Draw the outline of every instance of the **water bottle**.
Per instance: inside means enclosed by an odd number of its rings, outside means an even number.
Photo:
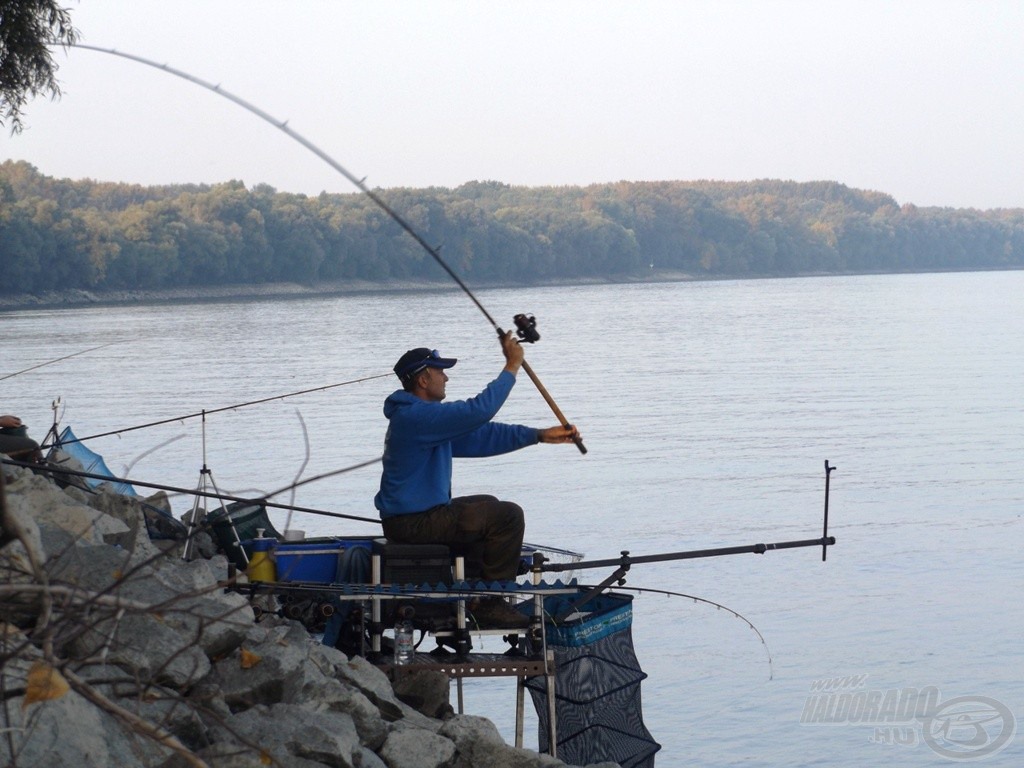
[[[413,628],[407,608],[401,608],[398,613],[394,630],[394,665],[404,665],[410,663],[415,652],[414,645]]]

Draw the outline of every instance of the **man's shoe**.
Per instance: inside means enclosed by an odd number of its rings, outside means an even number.
[[[479,629],[520,629],[528,627],[530,623],[530,617],[516,609],[501,597],[494,596],[482,598],[476,606],[471,609],[472,616]]]

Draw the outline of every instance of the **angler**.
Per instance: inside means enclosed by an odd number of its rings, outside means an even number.
[[[374,502],[381,515],[384,534],[390,541],[411,544],[438,544],[479,548],[480,575],[487,581],[514,579],[517,575],[525,526],[522,507],[486,494],[451,498],[452,458],[499,455],[539,443],[568,443],[579,439],[578,429],[569,425],[538,429],[492,421],[510,393],[523,362],[523,349],[511,331],[500,340],[506,363],[500,373],[476,398],[445,404],[447,373],[458,360],[443,357],[426,347],[408,350],[393,367],[404,388],[388,396],[383,409],[388,422],[380,490]],[[472,606],[473,616],[481,625],[527,627],[530,619],[499,597],[487,597]]]

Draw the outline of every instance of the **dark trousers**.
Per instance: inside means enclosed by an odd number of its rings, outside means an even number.
[[[382,521],[384,535],[388,539],[399,543],[422,544],[446,544],[462,550],[468,550],[478,557],[481,577],[488,581],[513,579],[517,574],[525,527],[523,511],[517,504],[500,500],[487,494],[453,498],[448,505],[442,505],[420,513],[389,517]]]

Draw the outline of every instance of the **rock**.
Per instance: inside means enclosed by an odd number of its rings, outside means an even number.
[[[103,545],[88,547],[80,543],[51,560],[49,569],[51,579],[132,601],[132,607],[103,616],[97,615],[94,621],[74,634],[67,650],[75,658],[87,658],[101,653],[108,662],[121,664],[145,679],[181,686],[206,676],[210,669],[210,658],[228,653],[238,647],[252,621],[252,612],[243,596],[224,592],[217,582],[212,566],[203,560],[190,563],[169,561],[162,554],[149,564],[132,564],[132,556],[120,548]]]
[[[105,543],[119,545],[131,554],[133,562],[151,561],[163,552],[153,544],[149,535],[144,511],[138,499],[118,494],[106,486],[102,486],[98,492],[86,496],[88,505],[125,524],[127,531],[119,536],[109,536],[105,538]]]
[[[390,768],[442,768],[442,766],[449,766],[456,753],[456,747],[450,740],[427,732],[409,729],[391,732],[380,751],[380,756]]]
[[[229,706],[236,711],[252,705],[294,701],[324,694],[329,682],[334,680],[334,665],[326,660],[318,647],[309,642],[309,636],[298,622],[283,621],[271,626],[263,623],[250,627],[238,648],[216,663],[210,681],[218,686]]]
[[[6,510],[0,535],[0,647],[0,690],[7,692],[6,706],[0,709],[0,763],[54,767],[193,768],[200,759],[212,768],[258,768],[271,759],[284,768],[396,768],[434,766],[449,768],[557,768],[562,762],[505,744],[490,720],[451,713],[448,679],[440,673],[412,673],[393,687],[384,673],[361,656],[351,658],[314,640],[301,624],[264,612],[258,622],[247,597],[225,590],[218,580],[227,574],[227,561],[222,556],[185,562],[152,546],[138,502],[57,485],[31,471],[4,466]],[[135,718],[164,730],[172,740],[159,741],[128,721]],[[43,581],[62,591],[50,602],[39,599]],[[32,559],[42,566],[39,579]]]
[[[4,517],[1,521],[4,545],[0,546],[0,570],[8,584],[31,586],[36,582],[38,572],[45,568],[45,550],[40,529],[34,519],[31,508],[21,496],[11,496],[6,499]],[[27,623],[38,613],[39,595],[31,590],[22,594],[12,593],[4,602],[4,619],[19,624]]]
[[[8,698],[5,703],[4,720],[5,738],[0,739],[0,765],[12,765],[16,754],[17,765],[53,768],[81,768],[85,766],[140,766],[160,763],[170,755],[169,750],[137,735],[113,716],[99,708],[75,691],[68,691],[58,698],[28,703],[24,695]],[[4,689],[8,691],[25,686],[25,680],[4,667]],[[9,750],[13,743],[14,755]]]
[[[275,704],[270,706],[260,705],[250,708],[227,719],[214,733],[216,740],[255,748],[275,759],[299,758],[335,768],[355,768],[357,757],[362,751],[352,719],[345,714],[318,712],[296,705]]]
[[[198,560],[189,562],[166,558],[157,561],[159,566],[148,579],[132,582],[125,593],[139,600],[149,600],[158,606],[165,620],[183,634],[194,640],[207,656],[213,658],[229,653],[240,645],[252,625],[253,614],[246,598],[238,593],[225,592],[217,577],[217,573],[226,573],[226,561],[222,558],[215,561]]]
[[[33,513],[33,508],[28,499],[19,494],[9,494],[6,500],[5,513],[6,517],[2,522],[5,538],[20,539],[19,544],[21,548],[20,553],[22,557],[26,558],[21,565],[11,562],[10,566],[26,574],[30,574],[32,570],[31,564],[28,560],[30,552],[40,566],[45,555],[40,530]],[[13,556],[13,552],[9,552],[7,556]]]
[[[81,504],[88,505],[90,496],[86,491],[78,487],[71,485],[69,485],[63,489],[64,493],[70,497],[73,500]]]
[[[396,720],[402,718],[408,708],[398,701],[390,682],[385,674],[378,668],[369,663],[366,659],[359,657],[353,657],[338,668],[339,679],[355,687],[365,694],[378,708],[387,720]]]
[[[479,765],[485,765],[495,768],[523,768],[537,759],[536,753],[518,749],[505,744],[494,724],[487,719],[468,715],[457,715],[444,723],[440,731],[441,735],[451,740],[458,748],[459,758],[455,764],[456,768],[468,768]],[[521,762],[525,759],[531,762]]]
[[[276,756],[274,765],[268,762],[268,755],[262,754],[257,750],[237,743],[221,742],[196,751],[195,755],[211,768],[266,768],[269,764],[285,768],[324,768],[322,763],[290,756]],[[174,755],[158,767],[161,768],[195,768],[195,763],[186,761],[181,755]]]
[[[199,749],[209,745],[208,731],[185,697],[173,689],[151,684],[142,685],[136,677],[111,664],[89,664],[76,669],[76,674],[102,695],[147,721],[156,724],[176,737],[189,749]]]
[[[65,530],[87,543],[98,544],[104,543],[109,536],[112,541],[131,532],[123,522],[76,502],[50,481],[40,476],[27,471],[7,486],[7,493],[12,498],[21,498],[21,503],[32,509],[34,517],[39,524],[52,524]]]
[[[454,711],[450,703],[450,679],[443,672],[424,670],[418,670],[411,673],[399,675],[393,684],[393,689],[398,699],[427,717],[443,720],[453,715]]]

